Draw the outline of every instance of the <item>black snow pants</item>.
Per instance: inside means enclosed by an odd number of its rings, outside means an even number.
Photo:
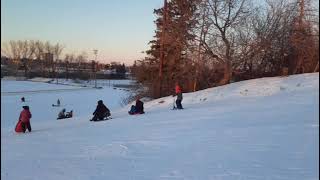
[[[181,102],[182,102],[182,99],[178,99],[177,98],[176,103],[178,109],[183,109]]]
[[[26,127],[30,133],[31,131],[31,126],[30,122],[22,122],[21,124],[24,134],[26,130]]]
[[[92,121],[95,121],[102,120],[107,117],[111,116],[111,113],[109,112],[107,112],[103,114],[98,114],[96,113],[92,119]]]

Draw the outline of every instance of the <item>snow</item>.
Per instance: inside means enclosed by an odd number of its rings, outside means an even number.
[[[127,112],[132,104],[121,108],[121,98],[125,97],[128,92],[108,87],[101,89],[84,89],[72,91],[45,92],[29,94],[25,96],[29,103],[33,116],[31,120],[33,132],[24,134],[15,134],[13,130],[21,109],[19,100],[21,95],[9,95],[1,93],[1,156],[2,160],[1,173],[1,178],[11,180],[20,179],[45,180],[70,179],[85,180],[89,179],[98,180],[110,179],[115,180],[131,179],[146,180],[154,179],[223,180],[313,180],[319,179],[319,73],[313,73],[284,77],[265,78],[245,81],[192,93],[183,93],[184,98],[182,102],[184,110],[171,110],[173,102],[173,96],[166,97],[145,103],[146,114],[142,115],[129,116]],[[113,117],[111,121],[89,122],[98,99],[102,99],[110,109]],[[21,81],[1,81],[1,92],[35,88],[37,85]],[[50,105],[55,102],[59,97],[62,104],[68,110],[73,108],[75,117],[68,120],[55,120],[57,112],[63,107],[54,108]],[[45,87],[55,89],[66,88],[61,85],[38,83],[38,89]]]
[[[63,86],[57,86],[54,84],[42,83],[27,81],[18,81],[20,82],[7,80],[2,80],[1,83],[1,92],[2,94],[19,93],[23,94],[26,92],[39,91],[43,91],[47,90],[47,91],[51,90],[66,89],[79,89],[79,87],[74,87],[65,85]]]
[[[29,79],[29,81],[38,82],[48,82],[52,81],[52,78],[44,78],[40,77],[37,77]]]

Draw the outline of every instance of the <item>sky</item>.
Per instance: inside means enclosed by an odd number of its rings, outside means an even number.
[[[85,51],[88,55],[89,59],[94,59],[93,49],[97,49],[98,53],[97,60],[104,63],[108,63],[112,61],[124,62],[126,64],[132,64],[134,60],[139,59],[146,55],[142,52],[148,49],[148,42],[153,39],[154,34],[156,27],[154,23],[156,17],[153,13],[153,9],[160,8],[163,4],[163,0],[49,0],[1,0],[1,44],[13,40],[34,40],[49,41],[54,44],[59,42],[65,46],[64,53],[73,53],[77,54]]]

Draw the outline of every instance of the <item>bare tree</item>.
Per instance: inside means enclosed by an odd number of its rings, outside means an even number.
[[[208,11],[208,15],[206,21],[210,23],[208,28],[209,34],[206,45],[210,46],[211,52],[217,52],[215,53],[211,53],[218,57],[217,60],[223,61],[224,65],[224,77],[220,84],[224,84],[229,83],[232,77],[232,64],[234,51],[233,47],[234,43],[235,29],[239,26],[243,19],[247,17],[249,13],[249,9],[247,4],[247,0],[227,0],[223,1],[219,0],[206,0]]]
[[[291,70],[292,74],[296,74],[299,70],[299,73],[303,73],[306,71],[312,71],[312,68],[308,68],[307,66],[315,66],[314,57],[316,53],[316,48],[317,50],[315,39],[315,34],[312,27],[312,22],[307,19],[309,14],[311,10],[310,5],[310,1],[306,0],[298,0],[295,2],[299,8],[296,17],[294,18],[292,26],[291,41],[292,50],[295,55],[293,60],[291,64]]]
[[[53,54],[55,58],[55,62],[53,62],[53,67],[52,65],[53,72],[57,80],[57,84],[58,82],[58,72],[56,72],[56,67],[59,66],[59,62],[61,61],[59,58],[64,48],[65,47],[58,43],[52,47]]]
[[[36,49],[35,42],[33,41],[24,40],[24,41],[19,40],[17,41],[9,41],[9,43],[4,43],[3,50],[13,61],[13,65],[14,63],[17,71],[19,68],[19,67],[23,67],[25,74],[26,78],[28,75],[28,71],[30,64],[31,61],[34,55]]]
[[[41,41],[37,40],[35,43],[35,55],[34,55],[36,60],[37,60],[38,63],[40,63],[40,70],[43,77],[45,76],[45,52],[44,43]]]
[[[65,57],[64,61],[65,61],[66,77],[66,79],[69,79],[70,70],[72,72],[74,71],[74,67],[72,67],[72,64],[74,64],[75,60],[76,59],[74,54],[70,53],[72,54],[66,54]]]

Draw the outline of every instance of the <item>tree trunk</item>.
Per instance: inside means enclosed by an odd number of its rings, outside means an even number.
[[[319,60],[318,62],[313,72],[315,72],[319,71]]]
[[[231,64],[228,60],[224,65],[224,74],[223,78],[219,83],[220,85],[224,85],[230,83],[230,81],[232,77],[232,71]]]
[[[224,76],[221,82],[219,83],[222,85],[224,85],[230,83],[230,81],[232,77],[232,70],[231,63],[230,48],[230,44],[228,40],[223,36],[222,38],[225,44],[226,48],[225,57],[226,57],[226,61],[224,65],[225,66],[224,69]]]
[[[298,71],[301,67],[303,60],[301,56],[301,52],[299,53],[298,54],[297,59],[292,71],[292,74],[297,74]]]

